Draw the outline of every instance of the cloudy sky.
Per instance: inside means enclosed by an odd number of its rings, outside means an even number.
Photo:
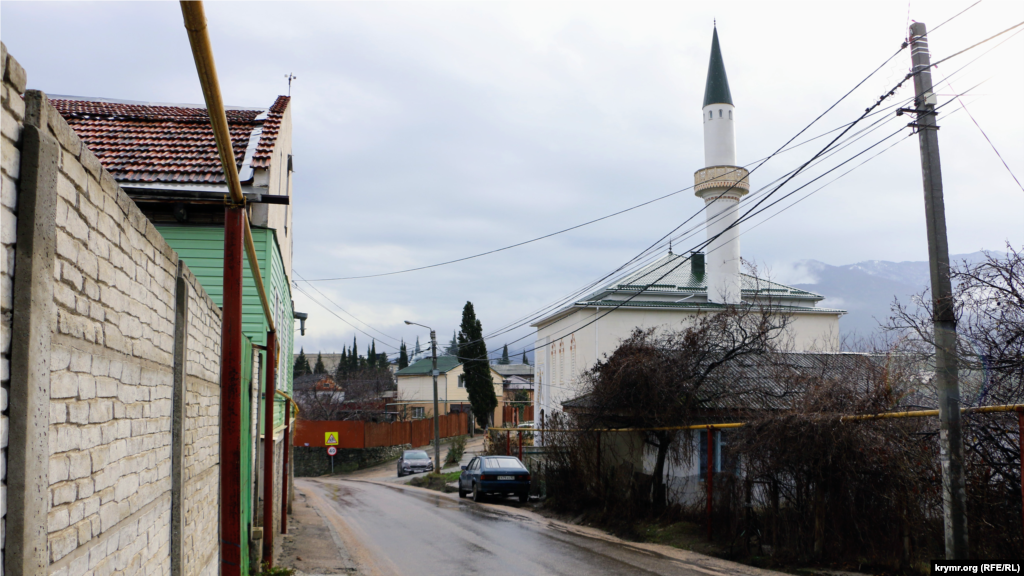
[[[437,263],[521,242],[616,212],[691,186],[694,171],[703,166],[701,106],[713,24],[716,18],[737,114],[738,158],[745,165],[770,155],[898,50],[910,19],[936,27],[974,2],[913,2],[569,3],[425,2],[207,3],[207,16],[226,103],[264,108],[287,89],[285,73],[293,72],[295,274],[312,279],[378,274]],[[295,341],[306,350],[337,351],[357,333],[362,347],[369,340],[326,309],[379,338],[378,349],[426,334],[401,324],[405,318],[433,326],[445,342],[458,324],[464,302],[472,301],[487,333],[512,324],[617,268],[699,211],[703,204],[687,190],[633,211],[529,245],[429,270],[365,279],[313,283],[323,296],[302,282],[293,293],[297,310],[309,312],[308,333]],[[1,39],[28,71],[30,87],[52,93],[194,104],[203,101],[177,3],[4,3],[0,7]],[[798,262],[807,258],[842,265],[865,260],[927,260],[918,147],[906,130],[744,225],[742,255],[781,281],[800,282]],[[1024,178],[1024,118],[1013,109],[1023,91],[1024,32],[997,46],[1009,33],[938,67],[940,104],[953,100],[939,117],[950,248],[954,254],[1024,244],[1024,194],[954,95],[974,88],[962,101],[1016,175]],[[930,35],[935,61],[1024,20],[1024,4],[985,0]],[[812,137],[854,120],[909,71],[910,51],[905,50],[796,141]],[[909,121],[889,110],[856,127],[883,120],[836,156],[775,194],[777,198],[898,130]],[[803,163],[829,141],[824,137],[775,157],[752,175],[752,185],[761,187]],[[519,339],[513,351],[533,342],[525,325],[490,338],[491,348]],[[789,208],[799,198],[883,149],[875,159]],[[885,106],[913,96],[909,82]],[[680,253],[704,235],[675,240]]]

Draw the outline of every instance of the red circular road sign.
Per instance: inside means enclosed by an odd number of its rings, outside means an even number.
[[[333,446],[327,447],[327,451],[328,455],[333,456],[337,454],[337,448]]]

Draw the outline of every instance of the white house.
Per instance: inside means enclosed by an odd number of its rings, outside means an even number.
[[[825,297],[741,273],[738,217],[741,200],[749,191],[748,171],[736,166],[735,135],[736,110],[731,97],[716,29],[713,36],[702,114],[706,166],[695,173],[695,194],[706,201],[707,238],[710,242],[703,253],[686,255],[669,253],[643,268],[618,279],[591,294],[537,321],[535,368],[535,418],[540,419],[562,409],[562,403],[579,395],[579,374],[610,353],[637,327],[679,328],[700,313],[712,313],[743,302],[769,302],[793,317],[783,345],[791,351],[835,351],[838,347],[838,319],[845,311],[816,306]]]

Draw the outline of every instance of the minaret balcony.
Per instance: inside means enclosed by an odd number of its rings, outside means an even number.
[[[733,166],[711,166],[695,171],[695,182],[694,191],[696,195],[702,196],[701,192],[712,189],[718,190],[725,189],[731,189],[728,196],[736,195],[736,200],[750,192],[749,173],[745,168]]]

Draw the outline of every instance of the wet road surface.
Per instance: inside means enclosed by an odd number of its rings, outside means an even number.
[[[395,575],[433,574],[442,575],[618,575],[629,574],[719,576],[727,574],[763,575],[778,574],[693,553],[655,545],[626,543],[596,530],[552,521],[525,510],[518,510],[511,499],[482,504],[460,499],[455,495],[374,483],[321,478],[296,480],[296,487],[309,497],[311,505],[317,506],[366,574]]]

